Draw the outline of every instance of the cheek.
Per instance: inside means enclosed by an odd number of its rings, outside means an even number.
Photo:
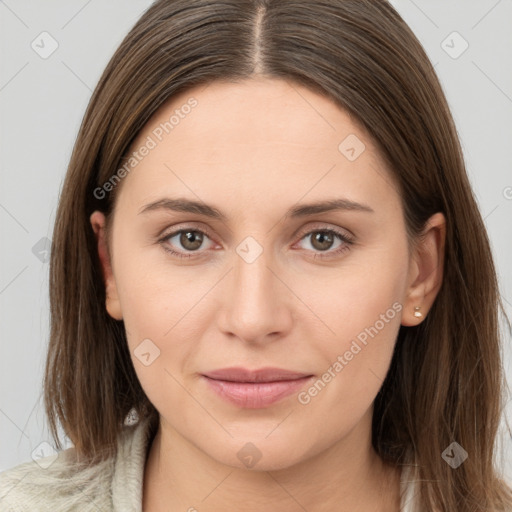
[[[198,342],[204,335],[204,326],[212,322],[212,318],[207,316],[207,308],[211,298],[208,294],[222,274],[214,270],[201,272],[189,266],[180,267],[167,258],[163,250],[140,247],[132,241],[131,249],[124,252],[119,251],[115,264],[116,283],[121,306],[130,354],[140,383],[150,399],[155,405],[159,405],[159,401],[166,393],[176,407],[184,396],[177,381],[183,381],[182,375],[190,371],[198,371],[193,359],[198,349]],[[118,244],[123,245],[120,237]],[[128,241],[125,246],[130,247]]]
[[[341,263],[339,267],[328,271],[324,269],[322,274],[317,273],[314,278],[295,280],[294,290],[311,309],[320,322],[315,322],[317,337],[310,333],[309,339],[317,339],[320,347],[326,348],[330,355],[348,349],[352,340],[357,337],[364,343],[366,333],[370,330],[375,334],[374,326],[378,329],[379,339],[391,340],[379,343],[380,350],[389,350],[394,340],[394,331],[398,331],[401,318],[400,312],[407,280],[408,256],[406,244],[401,245],[397,239],[397,246],[383,246],[379,249],[362,251],[355,257]],[[321,336],[318,336],[318,326],[321,330]]]
[[[318,407],[334,408],[360,417],[372,403],[383,382],[389,367],[400,326],[403,306],[402,302],[406,285],[408,262],[407,246],[398,240],[395,246],[383,246],[381,250],[369,251],[332,273],[329,283],[324,282],[320,294],[318,289],[304,297],[304,302],[311,305],[322,321],[322,336],[313,330],[307,333],[307,339],[315,341],[314,351],[323,361],[323,368],[319,368],[320,377],[311,388],[307,389],[299,401],[304,404],[316,402]]]
[[[200,300],[201,278],[191,272],[190,267],[178,267],[157,244],[149,246],[143,244],[127,229],[120,228],[116,242],[120,249],[114,257],[116,284],[126,330],[131,337],[131,343],[147,338],[158,340],[164,337],[186,314],[192,303]],[[181,329],[184,324],[179,324]]]
[[[187,395],[178,383],[182,381],[182,369],[190,354],[191,344],[182,340],[199,339],[192,331],[197,326],[195,322],[190,322],[187,313],[198,300],[196,296],[199,289],[192,283],[183,281],[179,272],[163,273],[154,268],[145,270],[147,266],[136,264],[134,260],[119,263],[118,289],[130,354],[139,381],[149,399],[159,411],[180,411],[191,405],[187,400]]]

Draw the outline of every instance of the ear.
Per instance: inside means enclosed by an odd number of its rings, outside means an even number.
[[[408,276],[408,284],[401,323],[405,326],[415,326],[422,322],[428,313],[442,285],[444,262],[444,252],[446,232],[446,220],[443,214],[439,212],[430,217],[418,239],[417,245],[414,249]]]
[[[118,296],[116,284],[108,251],[106,238],[105,225],[105,216],[101,211],[96,211],[90,215],[90,220],[97,242],[99,259],[101,264],[106,292],[106,307],[107,311],[111,317],[117,320],[122,320],[122,313]]]

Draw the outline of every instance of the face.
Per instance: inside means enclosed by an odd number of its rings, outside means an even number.
[[[424,299],[414,302],[420,267],[409,253],[400,196],[392,177],[367,133],[338,105],[298,85],[278,80],[249,80],[235,84],[216,82],[176,95],[157,112],[136,139],[129,153],[137,152],[137,160],[119,186],[110,239],[110,262],[104,250],[102,213],[97,212],[90,218],[99,238],[106,279],[107,309],[112,317],[124,320],[132,360],[141,384],[167,428],[219,462],[244,468],[244,451],[263,455],[257,468],[274,469],[293,465],[336,445],[362,424],[369,426],[373,401],[387,373],[400,324],[418,323],[409,312]],[[235,367],[251,370],[272,367],[300,373],[306,378],[271,384],[232,384],[204,377],[211,371]],[[204,210],[171,209],[176,199],[198,202]],[[338,201],[338,209],[301,208],[326,201]]]

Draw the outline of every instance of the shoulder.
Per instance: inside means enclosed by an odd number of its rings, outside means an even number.
[[[78,510],[86,512],[109,509],[108,501],[113,461],[107,460],[93,466],[81,466],[76,463],[75,448],[70,448],[55,455],[42,458],[36,461],[26,462],[0,473],[0,511],[13,512],[65,511]]]
[[[92,512],[107,510],[140,510],[144,467],[148,447],[154,432],[150,427],[150,422],[145,420],[132,427],[125,427],[119,434],[116,455],[94,464],[78,463],[74,446],[55,455],[23,463],[0,474],[0,512],[65,512],[69,511]]]

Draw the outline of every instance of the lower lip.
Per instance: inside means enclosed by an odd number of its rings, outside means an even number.
[[[262,408],[273,404],[291,394],[300,390],[313,376],[305,377],[300,379],[281,381],[255,383],[222,381],[203,376],[212,390],[226,400],[240,407],[251,409]]]

